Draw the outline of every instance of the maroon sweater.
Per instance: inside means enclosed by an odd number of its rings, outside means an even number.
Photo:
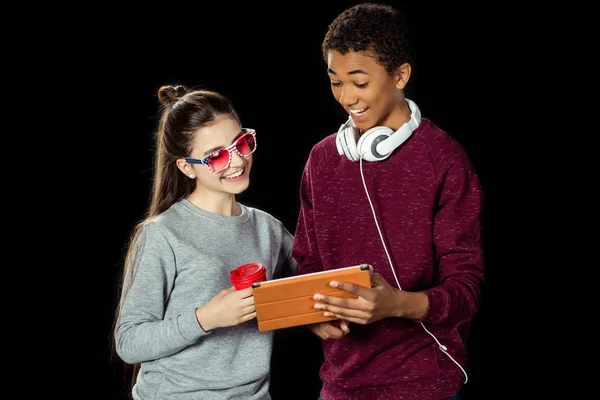
[[[467,358],[465,343],[471,319],[479,308],[483,278],[483,258],[481,236],[482,191],[476,174],[464,150],[457,142],[427,119],[423,118],[420,125],[410,138],[387,159],[380,162],[362,161],[364,177],[382,233],[402,289],[408,291],[423,291],[429,298],[429,308],[421,321],[448,349],[448,353],[468,371],[465,365]],[[323,341],[324,363],[319,372],[324,385],[321,394],[325,400],[351,400],[398,399],[439,400],[457,394],[465,378],[461,370],[445,355],[417,321],[401,318],[387,318],[368,325],[351,324],[350,333],[343,338]],[[377,229],[361,178],[359,162],[351,161],[337,153],[334,134],[327,137],[313,147],[303,173],[301,184],[301,210],[295,234],[293,254],[300,264],[300,274],[333,269],[364,263],[371,264],[393,287],[397,286]]]

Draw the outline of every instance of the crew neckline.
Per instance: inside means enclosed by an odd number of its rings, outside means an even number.
[[[246,206],[238,202],[240,207],[241,211],[240,215],[234,216],[226,216],[210,212],[200,208],[187,199],[182,199],[181,203],[184,207],[192,212],[197,215],[201,217],[213,220],[213,221],[230,223],[241,224],[245,223],[249,218],[249,212]]]

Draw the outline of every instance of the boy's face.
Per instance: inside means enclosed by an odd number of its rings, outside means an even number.
[[[370,53],[364,52],[349,52],[344,55],[332,49],[328,54],[328,74],[330,78],[332,91],[335,98],[349,114],[358,128],[364,131],[376,126],[387,126],[395,130],[399,128],[403,122],[402,107],[404,96],[402,89],[405,87],[406,81],[400,72],[390,75],[384,67],[380,65]]]

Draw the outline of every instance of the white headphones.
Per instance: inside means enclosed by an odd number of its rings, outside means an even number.
[[[414,130],[419,126],[421,119],[420,111],[416,103],[409,99],[405,99],[409,105],[411,112],[411,118],[396,131],[384,126],[379,126],[371,128],[359,137],[357,129],[355,128],[351,116],[339,129],[336,138],[336,146],[340,155],[345,155],[350,161],[359,161],[361,158],[367,161],[380,161],[388,158],[393,151],[408,139]]]

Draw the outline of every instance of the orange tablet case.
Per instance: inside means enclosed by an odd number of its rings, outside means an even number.
[[[329,282],[333,280],[352,283],[365,287],[371,287],[371,275],[368,264],[363,264],[354,266],[261,282],[252,284],[257,316],[258,327],[260,331],[266,331],[326,321],[335,320],[335,317],[325,317],[323,310],[314,309],[315,300],[311,297],[317,293],[341,297],[357,298],[357,296],[346,291],[330,287]]]

